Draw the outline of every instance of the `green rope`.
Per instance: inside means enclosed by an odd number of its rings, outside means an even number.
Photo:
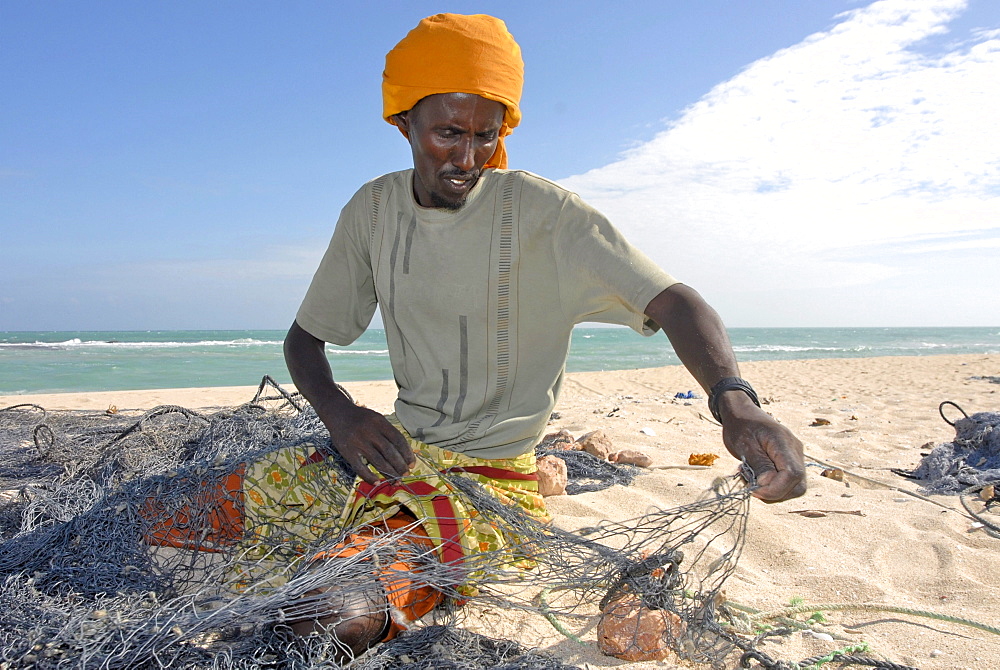
[[[933,612],[889,605],[868,604],[832,603],[823,604],[805,604],[751,615],[751,620],[763,620],[784,617],[788,617],[805,612],[824,611],[855,611],[886,612],[920,616],[963,625],[979,629],[993,634],[1000,635],[1000,629],[992,626],[971,620]]]
[[[775,619],[786,625],[803,630],[816,630],[815,626],[789,618],[797,614],[820,611],[852,611],[885,612],[924,617],[971,627],[1000,636],[1000,628],[985,624],[969,619],[928,611],[889,605],[838,603],[802,604],[773,611],[761,611],[730,600],[725,603],[726,606],[749,614],[749,620],[754,622]],[[538,595],[541,613],[555,629],[569,639],[582,645],[588,644],[564,626],[550,610],[546,598],[551,589],[545,588]],[[859,651],[867,651],[867,645],[861,644],[856,648],[850,647],[834,652],[814,663],[810,668],[817,668],[821,664],[835,660],[836,655],[844,655]],[[832,634],[835,638],[845,640],[841,635]]]
[[[551,590],[550,588],[545,588],[539,593],[538,598],[540,606],[540,610],[542,614],[556,630],[569,639],[582,645],[588,644],[582,639],[568,630],[556,617],[549,609],[546,597]]]
[[[850,638],[820,627],[815,624],[807,623],[779,615],[770,617],[767,619],[775,619],[780,623],[788,627],[800,630],[808,630],[828,634],[835,639],[842,641],[850,641]],[[731,600],[726,600],[723,606],[753,615],[758,615],[762,614],[761,610],[750,607]],[[762,620],[760,616],[747,617],[748,621]]]
[[[839,657],[854,654],[860,652],[867,652],[869,648],[867,643],[854,644],[832,652],[820,658],[816,659],[809,665],[802,667],[801,670],[817,670],[822,665],[831,662],[836,661]]]

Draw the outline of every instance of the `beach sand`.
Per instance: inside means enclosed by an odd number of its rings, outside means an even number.
[[[810,458],[845,469],[845,482],[821,477],[822,467],[808,467],[809,491],[801,498],[772,506],[753,500],[745,546],[737,568],[724,589],[728,600],[760,610],[780,609],[796,598],[806,603],[872,604],[926,610],[996,626],[1000,591],[1000,541],[975,526],[956,496],[916,497],[918,484],[889,472],[889,468],[914,468],[931,446],[952,440],[955,431],[938,414],[941,401],[954,401],[969,413],[1000,410],[1000,385],[972,377],[1000,375],[1000,354],[756,362],[741,364],[742,373],[766,400],[765,408],[800,437]],[[618,448],[636,448],[651,455],[655,466],[686,465],[688,454],[710,452],[723,455],[710,469],[651,469],[628,487],[547,499],[559,525],[575,529],[608,518],[626,520],[654,506],[669,508],[692,502],[717,476],[733,473],[736,462],[725,454],[720,427],[710,419],[704,400],[674,400],[674,393],[700,389],[683,367],[568,374],[551,429],[567,429],[576,436],[595,429],[605,430]],[[764,647],[770,655],[792,662],[861,642],[870,644],[868,655],[927,670],[1000,668],[1000,636],[956,623],[884,611],[844,612],[827,612],[823,631],[834,636],[832,642],[800,631]],[[585,631],[586,646],[567,639],[541,618],[486,610],[470,613],[465,626],[477,632],[534,644],[579,667],[669,668],[690,666],[675,662],[628,663],[600,655],[594,644],[594,630]],[[172,403],[192,408],[231,406],[251,400],[257,387],[0,396],[0,407],[31,401],[50,409],[137,409]],[[378,411],[390,412],[394,393],[392,382],[345,383],[356,400]],[[797,513],[805,509],[822,512],[808,517]],[[829,421],[827,425],[812,425],[817,418]]]

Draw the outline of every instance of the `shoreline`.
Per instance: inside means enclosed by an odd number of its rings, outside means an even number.
[[[205,409],[239,405],[251,401],[260,385],[186,387],[103,391],[82,391],[31,393],[0,393],[0,409],[17,404],[31,403],[55,410],[103,410],[114,404],[118,409],[145,410],[161,405],[179,405],[192,409]],[[990,371],[970,372],[970,376],[1000,376],[1000,353],[967,353],[963,354],[930,354],[915,356],[897,355],[866,357],[758,360],[740,362],[741,374],[755,386],[762,397],[769,397],[768,387],[755,381],[755,377],[782,379],[794,374],[797,379],[806,376],[809,368],[843,367],[847,371],[852,370],[858,374],[868,374],[868,368],[917,366],[921,368],[953,363],[963,366],[982,362]],[[593,376],[616,375],[646,377],[662,374],[665,380],[676,380],[678,391],[692,390],[701,395],[705,394],[683,366],[678,364],[655,367],[565,373],[566,380],[582,380]],[[346,381],[341,384],[360,402],[365,402],[357,395],[383,398],[387,392],[394,394],[395,384],[393,380],[370,380],[366,381]],[[282,389],[295,392],[294,384],[281,384]]]
[[[195,387],[208,388],[257,385],[265,373],[289,383],[280,340],[275,334],[246,331],[172,331],[152,333],[137,332],[125,334],[99,333],[62,333],[53,338],[0,334],[0,396],[166,389]],[[927,356],[1000,353],[1000,328],[970,327],[941,328],[731,328],[728,333],[738,360],[743,361]],[[626,328],[580,327],[574,329],[565,369],[573,373],[651,368],[681,364],[664,336],[644,338]],[[327,347],[327,354],[340,382],[393,381],[385,337],[380,331],[370,329],[348,347]],[[47,344],[42,339],[58,340]]]
[[[756,387],[766,409],[804,442],[809,490],[803,497],[775,505],[752,501],[744,545],[736,569],[725,584],[725,598],[742,606],[770,612],[801,598],[806,604],[829,603],[924,610],[994,625],[1000,593],[1000,541],[973,522],[956,496],[919,496],[920,483],[893,474],[892,468],[912,469],[933,446],[953,439],[956,431],[938,414],[941,401],[954,401],[968,413],[1000,411],[1000,384],[974,377],[1000,377],[1000,354],[951,354],[922,356],[741,362],[741,373]],[[608,520],[625,522],[653,508],[670,509],[692,502],[718,477],[733,474],[737,465],[722,445],[721,428],[709,418],[704,398],[684,401],[673,396],[690,390],[705,396],[682,365],[617,371],[567,373],[550,431],[567,430],[576,437],[593,430],[604,430],[616,449],[639,449],[654,461],[630,486],[545,499],[557,525],[574,531]],[[1000,655],[1000,636],[954,623],[879,611],[826,611],[822,631],[832,640],[799,631],[762,648],[774,657],[793,662],[865,641],[871,648],[864,655],[930,670],[989,668]],[[593,643],[594,630],[577,621],[561,622],[588,641],[584,646],[567,640],[543,618],[514,610],[503,615],[470,607],[462,626],[495,638],[525,640],[579,667],[643,670],[692,667],[670,662],[625,663],[602,655]],[[239,405],[253,399],[257,386],[0,396],[0,408],[32,401],[48,409],[141,410],[168,403],[198,409]],[[390,412],[396,389],[393,381],[344,383],[356,401],[377,411]],[[685,468],[689,454],[720,454],[713,466],[701,469]],[[844,470],[843,482],[820,475],[826,463]]]

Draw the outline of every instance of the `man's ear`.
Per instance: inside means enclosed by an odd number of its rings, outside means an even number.
[[[410,130],[409,125],[408,110],[407,112],[403,112],[393,115],[394,124],[405,138],[409,141],[409,132]]]

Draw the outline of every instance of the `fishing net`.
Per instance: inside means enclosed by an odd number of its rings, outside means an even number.
[[[625,464],[618,464],[603,460],[585,451],[548,448],[544,443],[535,448],[536,457],[554,456],[563,460],[567,466],[567,476],[566,495],[572,495],[603,490],[615,485],[629,486],[639,473],[639,468]]]
[[[322,607],[317,589],[334,584],[341,593],[371,589],[373,566],[391,566],[405,550],[417,567],[405,576],[412,587],[430,587],[444,596],[444,604],[412,628],[353,662],[364,670],[492,667],[543,670],[571,668],[545,654],[463,630],[460,625],[479,608],[498,608],[546,618],[569,636],[601,619],[598,633],[620,646],[624,658],[656,658],[662,646],[681,658],[721,668],[738,649],[716,615],[720,588],[736,565],[745,532],[750,489],[742,478],[721,478],[695,502],[670,510],[654,509],[638,518],[571,531],[537,519],[467,477],[440,473],[472,517],[518,540],[515,551],[484,548],[449,563],[423,547],[413,524],[391,529],[332,560],[312,560],[355,537],[339,513],[344,490],[329,483],[352,475],[333,449],[324,425],[301,397],[265,383],[248,404],[202,413],[170,405],[146,413],[51,411],[29,404],[0,409],[0,666],[7,668],[334,668],[343,663],[346,651],[333,635],[293,635],[288,623],[306,606]],[[576,473],[580,489],[629,480],[634,472],[588,464]],[[295,474],[281,500],[257,499],[244,482],[285,476]]]
[[[959,409],[954,403],[946,402],[941,407],[942,417],[955,427],[956,435],[953,441],[938,445],[930,453],[923,457],[917,468],[911,471],[896,471],[900,474],[921,481],[925,492],[939,494],[958,494],[972,487],[981,487],[994,483],[1000,483],[1000,412],[982,412],[968,415],[963,412],[963,417],[951,422],[944,415],[944,406],[951,405]]]
[[[376,653],[366,658],[357,666],[359,670],[463,670],[471,668],[493,668],[499,670],[580,670],[575,666],[567,665],[549,656],[532,651],[513,641],[496,639],[450,626],[431,625],[405,632],[397,639],[380,647]]]

